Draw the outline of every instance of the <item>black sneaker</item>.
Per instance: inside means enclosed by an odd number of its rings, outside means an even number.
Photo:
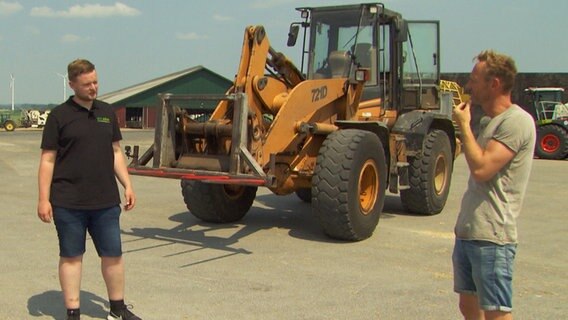
[[[129,309],[133,307],[129,305],[127,306],[125,305],[123,309],[122,308],[118,314],[114,314],[111,310],[107,318],[107,320],[142,320],[141,318],[132,313]]]
[[[68,310],[67,313],[67,320],[80,320],[80,311],[74,309],[72,310]]]

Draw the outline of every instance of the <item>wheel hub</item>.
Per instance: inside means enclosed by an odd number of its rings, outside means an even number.
[[[546,152],[551,153],[555,152],[559,147],[560,146],[560,142],[559,138],[555,135],[551,134],[548,134],[543,137],[541,141],[541,145],[542,149]]]
[[[435,169],[434,176],[434,188],[437,195],[441,194],[445,188],[447,181],[447,170],[446,172],[447,167],[447,163],[446,159],[444,155],[439,155],[436,160],[435,166],[434,171]]]
[[[358,191],[361,211],[364,215],[370,214],[375,205],[376,200],[379,189],[379,181],[378,170],[376,164],[371,160],[367,160],[363,166],[360,174],[359,181]]]

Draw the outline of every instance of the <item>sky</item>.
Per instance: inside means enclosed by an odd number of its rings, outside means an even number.
[[[92,0],[69,1],[65,0],[0,0],[0,105],[11,104],[13,92],[9,84],[14,83],[14,104],[46,104],[63,102],[63,96],[73,94],[64,84],[67,64],[77,58],[85,58],[96,64],[99,80],[99,96],[175,72],[201,65],[231,80],[237,71],[245,27],[251,25],[264,25],[273,48],[284,53],[299,66],[301,46],[287,48],[286,41],[290,23],[301,20],[295,7],[349,4],[370,1],[328,0],[123,0],[118,1]],[[492,49],[511,55],[516,61],[519,72],[568,72],[568,41],[563,40],[568,24],[568,0],[384,0],[385,7],[400,13],[408,20],[439,20],[441,29],[441,72],[469,72],[473,65],[472,58],[483,49]]]

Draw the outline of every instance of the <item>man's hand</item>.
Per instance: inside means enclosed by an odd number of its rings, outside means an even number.
[[[132,189],[133,188],[127,188],[124,193],[125,201],[124,210],[127,211],[128,211],[134,208],[136,202],[136,198],[135,194]]]
[[[39,203],[38,201],[38,206],[37,210],[38,216],[40,220],[46,223],[50,223],[52,221],[53,217],[52,207],[50,202],[48,201],[40,201]]]
[[[471,102],[463,102],[453,109],[453,118],[456,123],[461,127],[459,128],[464,128],[470,125],[471,117]]]

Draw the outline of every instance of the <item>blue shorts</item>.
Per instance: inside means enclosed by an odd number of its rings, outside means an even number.
[[[59,240],[60,257],[74,257],[81,256],[85,251],[86,234],[88,230],[97,252],[100,257],[118,257],[122,255],[120,227],[119,220],[121,210],[120,205],[100,210],[82,210],[53,207],[54,220]]]
[[[463,240],[456,239],[453,254],[454,284],[454,291],[458,293],[477,295],[481,310],[511,312],[512,310],[512,287],[513,265],[516,252],[516,244],[498,245],[492,242]]]

